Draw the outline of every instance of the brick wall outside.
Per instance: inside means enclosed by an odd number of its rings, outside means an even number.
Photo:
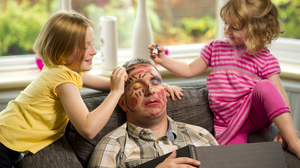
[[[214,17],[215,17],[216,0],[155,0],[156,4],[157,2],[157,6],[155,9],[161,19],[162,20],[169,19],[173,19],[173,24],[175,24],[179,22],[181,18],[186,18],[191,17],[200,18],[208,14]]]

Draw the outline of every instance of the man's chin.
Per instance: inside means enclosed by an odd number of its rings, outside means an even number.
[[[163,115],[164,115],[162,110],[158,110],[160,111],[156,111],[151,113],[150,114],[148,117],[149,119],[153,119],[161,117]]]

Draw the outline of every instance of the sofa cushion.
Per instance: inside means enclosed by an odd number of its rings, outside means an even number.
[[[195,85],[197,86],[186,87],[182,87],[183,91],[183,95],[182,100],[178,101],[180,100],[173,101],[170,99],[168,99],[167,108],[167,113],[173,120],[182,122],[194,125],[200,126],[206,129],[211,133],[214,135],[213,118],[213,114],[210,109],[209,107],[208,96],[208,91],[205,85]]]
[[[167,113],[170,117],[176,121],[178,121],[196,125],[201,126],[205,128],[213,134],[213,115],[209,108],[208,97],[208,92],[204,84],[191,87],[182,87],[184,96],[183,96],[181,101],[177,100],[173,101],[168,97],[167,109]],[[86,167],[88,163],[89,158],[94,148],[101,139],[104,136],[119,126],[123,124],[126,120],[126,115],[119,106],[117,106],[108,122],[105,126],[97,135],[94,139],[89,141],[80,136],[70,122],[66,131],[66,136],[81,163]],[[106,97],[108,93],[98,92],[82,95],[83,100],[87,106],[90,112],[91,111],[100,105]]]
[[[16,167],[27,168],[63,168],[61,167],[68,168],[82,168],[82,165],[78,160],[74,152],[65,137],[64,135],[63,137],[46,147],[36,153],[37,154],[25,156],[19,163]]]
[[[80,135],[76,130],[73,125],[69,122],[65,133],[68,140],[73,149],[82,165],[85,167],[87,166],[89,159],[90,156],[94,148],[101,139],[103,137],[110,132],[119,126],[123,124],[126,120],[126,116],[125,114],[119,106],[117,106],[109,120],[102,130],[91,140],[87,140]],[[94,92],[96,93],[91,93],[83,95],[82,96],[84,102],[89,110],[90,111],[91,111],[98,107],[104,100],[108,94],[109,93],[101,92]]]

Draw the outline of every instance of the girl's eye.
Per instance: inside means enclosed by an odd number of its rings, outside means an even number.
[[[231,27],[235,30],[239,30],[239,29],[235,27]]]

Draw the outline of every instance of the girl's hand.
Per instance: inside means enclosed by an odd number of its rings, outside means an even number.
[[[280,131],[279,131],[276,136],[275,135],[274,141],[280,141],[283,148],[286,148],[288,146],[287,143],[283,137]]]
[[[124,89],[125,81],[126,81],[128,77],[126,71],[124,67],[118,67],[116,68],[115,68],[110,77],[111,87],[111,92],[115,92],[115,91],[122,94],[124,93]]]
[[[148,47],[150,55],[150,58],[155,62],[159,64],[161,64],[161,63],[165,56],[165,51],[164,51],[163,47],[160,46],[156,49],[158,50],[158,54],[152,53],[153,49],[155,48],[156,44],[152,43],[154,44],[149,45]]]
[[[175,101],[175,97],[176,95],[177,99],[181,100],[182,95],[183,97],[182,91],[183,91],[180,87],[176,86],[170,86],[167,84],[163,83],[163,85],[167,92],[166,91],[166,96],[169,97],[171,96],[172,101]]]

